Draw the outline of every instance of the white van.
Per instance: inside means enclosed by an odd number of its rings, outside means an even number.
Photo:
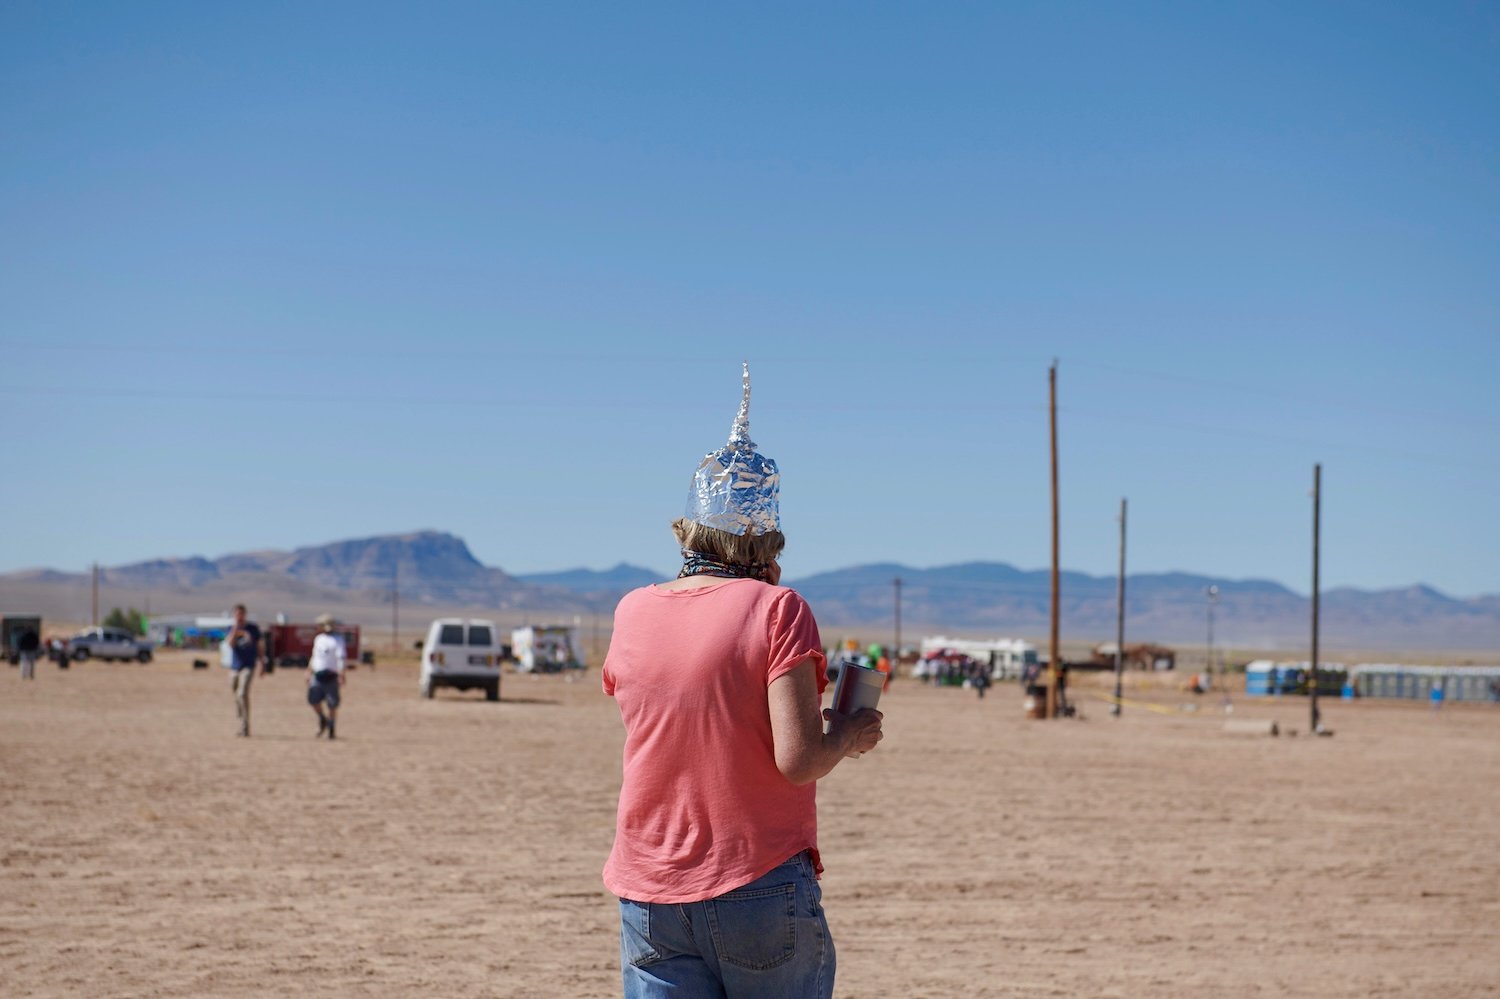
[[[576,628],[562,625],[528,626],[512,630],[512,652],[518,672],[556,672],[564,670],[585,668]]]
[[[459,689],[484,688],[487,700],[499,701],[500,692],[502,651],[494,621],[453,618],[444,618],[432,621],[422,648],[420,691],[422,697],[431,699],[437,686],[447,686]]]

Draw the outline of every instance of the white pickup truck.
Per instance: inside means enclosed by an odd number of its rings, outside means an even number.
[[[93,657],[105,660],[136,661],[143,663],[151,661],[153,647],[150,642],[136,637],[127,630],[111,627],[94,627],[79,633],[68,641],[68,652],[72,659],[81,661]]]

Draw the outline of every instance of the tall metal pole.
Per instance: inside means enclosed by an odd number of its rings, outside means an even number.
[[[1115,658],[1115,678],[1114,699],[1110,713],[1118,717],[1122,711],[1122,690],[1126,576],[1125,572],[1126,560],[1126,534],[1127,500],[1122,498],[1120,504],[1120,514],[1119,567],[1117,589],[1117,628]]]
[[[1057,717],[1059,680],[1061,675],[1060,660],[1059,619],[1060,587],[1059,544],[1058,454],[1057,441],[1056,392],[1057,364],[1055,360],[1049,370],[1049,411],[1051,466],[1052,565],[1051,580],[1051,612],[1049,678],[1046,699],[1046,717],[1053,718]]]
[[[392,603],[392,651],[395,655],[400,652],[399,631],[399,554],[393,564]]]
[[[1228,714],[1233,712],[1233,703],[1227,678],[1227,674],[1224,662],[1224,655],[1222,648],[1217,651],[1216,659],[1217,671],[1215,679],[1221,693],[1221,707],[1223,712]]]
[[[1320,516],[1321,463],[1314,466],[1313,505],[1313,551],[1311,613],[1311,650],[1310,699],[1310,732],[1316,734],[1320,728],[1320,718],[1318,704],[1319,624],[1319,608]]]
[[[97,627],[99,623],[99,567],[96,561],[92,566],[91,605],[91,625]]]
[[[899,576],[893,579],[894,593],[894,650],[890,658],[890,662],[893,676],[900,659],[901,651],[901,595],[902,581]]]

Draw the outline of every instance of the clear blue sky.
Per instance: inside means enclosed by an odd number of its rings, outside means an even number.
[[[1311,468],[1324,463],[1324,583],[1379,588],[1423,582],[1460,597],[1500,590],[1500,7],[1483,3],[1205,4],[40,4],[0,7],[0,427],[5,443],[0,570],[276,548],[429,527],[461,534],[482,561],[515,572],[677,562],[666,522],[680,513],[695,462],[726,439],[738,400],[740,359],[753,364],[752,436],[782,467],[787,577],[887,559],[921,567],[980,559],[1048,565],[1047,365],[1059,359],[1064,567],[1113,574],[1119,498],[1129,497],[1131,571],[1182,570],[1310,587]]]

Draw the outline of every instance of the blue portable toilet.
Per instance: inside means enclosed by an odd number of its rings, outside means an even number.
[[[1247,696],[1268,696],[1273,693],[1273,678],[1277,668],[1275,664],[1269,660],[1256,660],[1249,663],[1245,668],[1245,692]]]

